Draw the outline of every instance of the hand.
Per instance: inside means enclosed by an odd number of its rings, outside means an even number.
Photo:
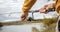
[[[47,5],[46,5],[41,8],[39,10],[40,13],[46,13],[47,11]]]
[[[53,9],[53,8],[52,4],[48,4],[50,5],[46,5],[38,10],[40,11],[38,12],[42,13],[46,13],[52,9]]]
[[[26,13],[22,13],[21,18],[20,16],[21,21],[23,21],[27,19],[28,13],[29,12],[24,12]]]
[[[38,12],[42,13],[46,13],[47,11],[45,7],[42,8],[38,10],[40,11]]]

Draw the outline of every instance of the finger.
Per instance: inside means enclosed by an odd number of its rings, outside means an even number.
[[[41,10],[38,12],[43,13],[45,12],[45,10]]]
[[[24,16],[20,18],[22,19],[21,20],[23,21],[27,18]]]

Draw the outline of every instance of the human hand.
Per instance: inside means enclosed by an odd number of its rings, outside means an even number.
[[[24,12],[26,13],[22,13],[21,18],[20,16],[21,21],[27,20],[28,12]]]
[[[39,12],[42,13],[46,13],[53,9],[53,7],[50,3],[49,5],[46,5],[39,9]]]

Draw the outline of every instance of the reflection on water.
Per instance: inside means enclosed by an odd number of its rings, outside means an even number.
[[[36,27],[37,29],[42,31],[45,27],[42,26],[44,26],[41,22],[40,24],[38,23],[33,23],[35,24],[30,24],[20,25],[16,25],[4,26],[3,26],[1,31],[0,29],[0,32],[31,32],[32,31],[32,27]]]

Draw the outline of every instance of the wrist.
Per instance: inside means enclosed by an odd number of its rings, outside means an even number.
[[[23,11],[22,14],[26,15],[27,17],[28,15],[28,11]]]

